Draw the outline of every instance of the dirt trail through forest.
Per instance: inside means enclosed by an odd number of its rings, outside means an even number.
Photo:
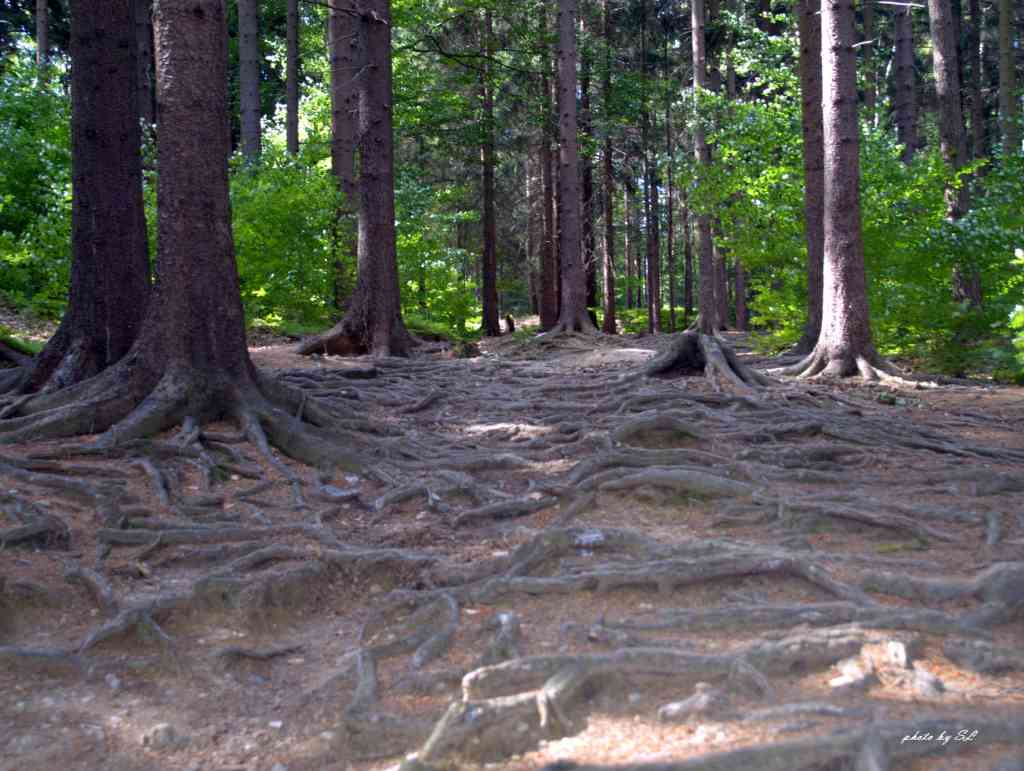
[[[337,472],[266,460],[227,424],[185,429],[102,454],[86,443],[48,442],[0,449],[0,771],[104,769],[285,771],[456,768],[534,769],[605,766],[659,769],[1022,769],[1024,760],[1024,390],[973,386],[907,388],[789,381],[753,393],[716,392],[705,378],[645,379],[642,366],[669,337],[492,340],[477,359],[453,359],[434,351],[403,361],[302,358],[283,346],[253,349],[253,358],[314,398],[350,415],[344,431],[369,464]]]

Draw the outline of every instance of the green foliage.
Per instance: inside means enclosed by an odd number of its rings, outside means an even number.
[[[67,96],[59,90],[59,61],[54,65],[58,70],[48,86],[40,87],[30,50],[16,45],[0,65],[0,179],[0,290],[13,305],[28,309],[40,316],[57,317],[62,310],[67,290],[69,259],[71,194],[70,163],[70,114]]]
[[[28,356],[33,356],[39,353],[43,347],[42,343],[24,339],[18,336],[10,329],[4,325],[0,325],[0,342],[4,343],[14,350]]]

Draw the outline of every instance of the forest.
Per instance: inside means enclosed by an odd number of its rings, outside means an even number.
[[[0,769],[255,771],[508,769],[653,771],[1023,769],[1024,702],[1024,120],[1021,109],[1023,3],[1003,0],[267,0],[3,0],[0,28]]]

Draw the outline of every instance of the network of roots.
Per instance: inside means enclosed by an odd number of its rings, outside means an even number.
[[[315,469],[280,456],[251,427],[190,422],[182,429],[113,446],[52,440],[0,447],[0,686],[0,720],[23,732],[56,713],[80,743],[21,749],[28,758],[62,757],[63,768],[179,768],[168,753],[195,753],[205,767],[370,768],[386,760],[407,768],[536,768],[553,763],[690,769],[923,768],[993,769],[1014,759],[1024,727],[1024,535],[1021,414],[951,408],[933,392],[766,379],[710,337],[649,338],[660,359],[634,341],[566,335],[523,342],[504,339],[476,358],[360,361],[297,357],[277,375],[302,394],[293,429],[309,414],[334,416],[334,438],[359,463]],[[142,735],[155,722],[176,723],[181,745]],[[905,740],[913,736],[977,737],[974,741]],[[702,364],[717,378],[677,376]],[[163,721],[154,704],[174,705]]]

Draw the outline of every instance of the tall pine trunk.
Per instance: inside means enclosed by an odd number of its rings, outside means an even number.
[[[299,90],[299,23],[298,0],[287,0],[286,59],[286,145],[288,153],[295,155],[299,152],[298,112],[300,95]]]
[[[241,126],[241,140],[243,156],[249,161],[255,161],[261,154],[261,106],[260,87],[261,65],[259,26],[259,0],[238,0],[239,95]]]
[[[800,353],[808,353],[814,349],[820,335],[822,318],[822,280],[824,246],[823,213],[825,184],[822,112],[822,39],[820,10],[821,0],[801,0],[798,6],[798,19],[800,42],[800,68],[802,107],[805,236],[807,247],[807,320],[802,337],[795,349]]]
[[[1020,152],[1020,132],[1018,124],[1019,106],[1019,96],[1016,92],[1016,52],[1014,47],[1015,25],[1013,0],[999,0],[999,120],[1004,152],[1008,154]]]
[[[715,300],[715,273],[710,214],[702,212],[697,215],[697,241],[699,281],[699,297],[698,302],[699,332],[710,335],[715,331],[717,312]],[[694,92],[696,100],[707,88],[707,70],[706,65],[704,0],[691,0],[691,18]],[[694,125],[694,153],[697,164],[705,170],[711,166],[711,156],[702,122],[703,118],[698,109]]]
[[[481,263],[482,285],[482,333],[486,336],[499,336],[501,332],[499,318],[497,288],[495,190],[495,140],[494,105],[489,62],[492,55],[493,24],[491,11],[484,11],[483,36],[484,65],[481,70],[482,131],[483,137],[481,149],[482,223],[483,230]]]
[[[919,144],[917,125],[918,118],[912,12],[912,8],[908,6],[896,9],[894,13],[894,99],[893,110],[898,140],[904,147],[901,157],[904,163],[910,163]]]
[[[615,190],[612,155],[611,122],[606,120],[603,159],[604,185],[604,242],[603,269],[604,315],[602,329],[605,333],[613,334],[617,333],[616,312],[615,262],[614,196]],[[612,103],[611,68],[612,66],[610,0],[603,0],[603,34],[605,45],[605,67],[603,75],[602,89],[606,111],[610,116]]]

